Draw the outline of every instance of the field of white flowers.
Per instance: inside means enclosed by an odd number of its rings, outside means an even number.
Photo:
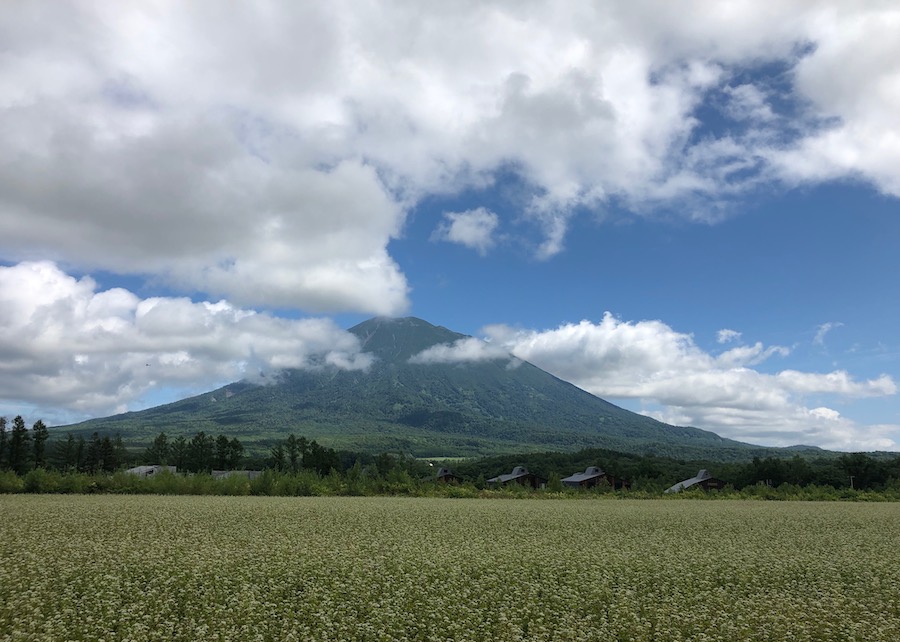
[[[473,640],[494,641],[517,640],[900,640],[900,504],[780,503],[721,501],[464,500],[397,498],[307,498],[0,495],[0,640]]]

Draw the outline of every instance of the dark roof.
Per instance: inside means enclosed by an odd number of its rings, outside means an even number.
[[[585,469],[585,471],[572,474],[572,475],[561,480],[564,483],[579,483],[601,477],[605,475],[604,471],[598,467],[592,466]]]
[[[446,477],[457,477],[457,475],[449,468],[442,467],[437,470],[436,476],[437,478]]]
[[[487,483],[506,483],[510,481],[531,475],[525,466],[516,466],[511,473],[498,476],[487,480]]]
[[[714,479],[710,473],[705,469],[701,469],[695,477],[685,480],[674,485],[665,491],[666,493],[675,492],[679,492],[692,486],[709,479]]]

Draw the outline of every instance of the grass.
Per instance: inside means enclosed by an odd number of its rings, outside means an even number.
[[[657,501],[522,501],[395,498],[308,498],[97,496],[0,496],[0,640],[861,640],[900,640],[900,504],[880,504]]]

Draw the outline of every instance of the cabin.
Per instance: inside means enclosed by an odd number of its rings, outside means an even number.
[[[614,489],[626,489],[630,488],[630,483],[626,480],[617,478],[610,474],[595,466],[587,467],[584,472],[577,472],[568,477],[562,479],[561,482],[568,487],[585,489],[599,486],[605,484]]]
[[[503,486],[513,483],[534,488],[545,488],[547,483],[547,479],[528,471],[526,467],[522,466],[517,466],[508,474],[502,474],[496,477],[486,480],[488,484]]]
[[[165,471],[174,474],[177,472],[176,466],[158,465],[144,465],[128,469],[124,472],[143,478],[151,477]]]
[[[718,478],[713,477],[706,469],[701,469],[696,476],[678,483],[667,489],[664,493],[676,493],[686,489],[695,487],[703,489],[705,491],[713,489],[720,490],[725,487],[726,482]]]
[[[439,468],[435,477],[435,481],[442,483],[449,483],[456,484],[461,483],[462,479],[458,476],[449,468],[443,467]]]

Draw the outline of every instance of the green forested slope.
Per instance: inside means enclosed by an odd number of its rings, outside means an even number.
[[[201,431],[238,437],[252,449],[291,433],[305,435],[331,447],[378,451],[395,450],[422,456],[459,456],[530,451],[569,450],[590,447],[691,458],[746,459],[773,451],[723,439],[708,431],[667,425],[615,406],[553,376],[528,363],[501,359],[479,362],[431,364],[410,363],[409,358],[431,346],[463,339],[462,335],[415,318],[369,320],[351,329],[376,360],[367,372],[342,371],[332,367],[310,370],[288,370],[272,378],[268,386],[235,383],[205,394],[143,411],[94,420],[60,429],[69,432],[118,432],[129,442],[147,442],[160,432],[189,435]]]

